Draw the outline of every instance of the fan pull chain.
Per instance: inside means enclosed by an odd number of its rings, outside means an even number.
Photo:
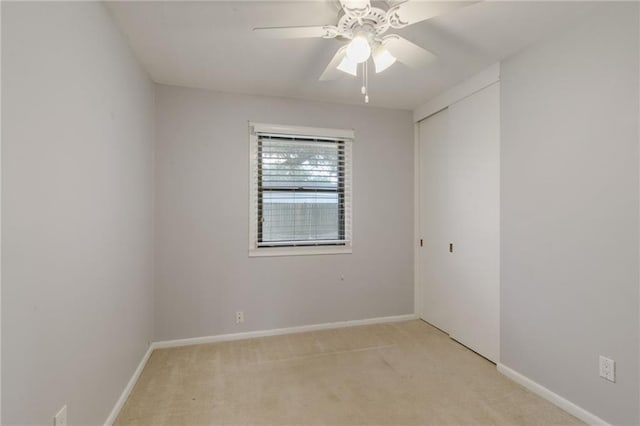
[[[368,61],[364,61],[362,64],[362,79],[361,94],[364,95],[364,102],[367,103],[369,102],[368,89]]]
[[[364,94],[364,99],[365,103],[369,103],[368,88],[368,61],[365,61],[363,65],[364,70],[363,74],[363,78],[364,82],[362,89],[362,94]]]
[[[369,101],[368,90],[368,61],[365,61],[365,95],[364,99],[365,103],[368,103]]]

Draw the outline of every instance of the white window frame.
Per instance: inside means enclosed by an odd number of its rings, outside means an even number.
[[[351,190],[345,191],[345,235],[351,237],[344,245],[307,245],[280,247],[258,247],[258,208],[257,204],[258,196],[257,178],[258,146],[258,134],[263,133],[313,137],[325,137],[343,139],[350,145],[355,139],[355,132],[351,129],[335,129],[279,125],[249,122],[249,168],[250,172],[249,209],[249,257],[339,254],[352,254],[352,198],[353,187],[351,154],[346,156],[346,172]]]

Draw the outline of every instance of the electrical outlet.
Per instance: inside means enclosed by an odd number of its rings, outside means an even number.
[[[600,376],[612,382],[615,382],[615,361],[609,358],[602,356],[600,356],[599,372]]]
[[[237,311],[236,314],[236,324],[239,324],[244,322],[244,315],[243,311]]]
[[[67,407],[65,404],[60,410],[54,417],[54,423],[53,421],[54,426],[67,426]]]

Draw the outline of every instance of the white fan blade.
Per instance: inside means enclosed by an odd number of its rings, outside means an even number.
[[[413,43],[397,35],[393,34],[384,37],[382,42],[384,47],[400,62],[412,68],[417,69],[423,68],[427,66],[435,60],[436,56],[432,53]]]
[[[401,28],[441,15],[445,14],[457,9],[477,3],[479,1],[427,1],[409,0],[388,10],[387,14],[387,18],[392,28]]]
[[[344,72],[337,68],[346,56],[346,46],[344,46],[339,49],[331,60],[326,68],[322,74],[319,78],[320,81],[334,80],[344,76]]]
[[[277,27],[255,28],[252,30],[257,34],[265,38],[282,39],[311,38],[334,38],[338,34],[337,27],[326,25],[328,26],[308,26],[286,27]]]

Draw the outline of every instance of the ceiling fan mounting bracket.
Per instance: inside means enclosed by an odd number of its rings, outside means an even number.
[[[323,33],[322,38],[328,39],[332,39],[340,35],[341,35],[337,27],[328,25],[323,27],[324,35]]]
[[[399,10],[401,6],[395,6],[388,10],[387,15],[388,25],[395,29],[400,29],[405,27],[409,25],[409,22],[403,21],[400,17]]]
[[[343,5],[343,9],[346,15],[350,15],[352,17],[356,18],[360,18],[368,15],[372,8],[369,2],[363,3],[361,7],[351,7],[349,3],[345,2]]]

